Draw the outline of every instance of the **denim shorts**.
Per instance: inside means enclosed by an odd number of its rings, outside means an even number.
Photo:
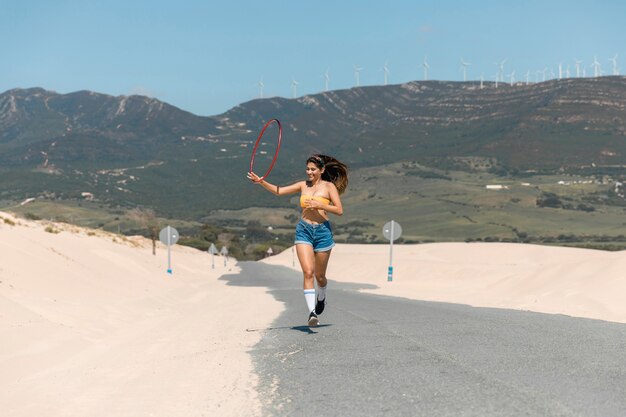
[[[295,244],[307,244],[312,246],[315,252],[323,252],[328,251],[335,246],[332,229],[328,221],[318,224],[311,224],[302,220],[300,220],[296,227],[295,238]]]

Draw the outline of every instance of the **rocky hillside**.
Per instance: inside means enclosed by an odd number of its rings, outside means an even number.
[[[299,179],[305,157],[313,151],[335,155],[355,168],[401,161],[416,161],[429,166],[463,168],[463,161],[469,157],[485,158],[504,172],[569,169],[626,165],[626,77],[603,77],[557,80],[527,85],[517,85],[470,82],[460,83],[430,81],[333,91],[294,99],[272,98],[249,101],[215,117],[200,117],[143,95],[114,97],[87,91],[59,94],[41,89],[11,90],[0,95],[0,199],[9,200],[43,195],[79,199],[82,192],[89,192],[106,203],[129,205],[148,205],[169,214],[180,216],[212,209],[281,204],[270,196],[249,194],[249,185],[245,180],[253,141],[266,120],[277,117],[283,124],[283,145],[272,178],[281,183]],[[257,159],[260,172],[274,153],[274,132],[270,134]]]

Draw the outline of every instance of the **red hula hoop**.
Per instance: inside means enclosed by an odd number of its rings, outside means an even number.
[[[264,126],[260,133],[253,149],[252,156],[250,162],[250,167],[249,172],[253,172],[253,168],[255,155],[265,131],[270,124],[274,122],[278,125],[279,132],[276,150],[272,161],[268,169],[262,177],[258,180],[261,181],[267,177],[271,171],[277,159],[278,153],[281,145],[282,135],[282,127],[280,121],[277,119],[270,119]]]

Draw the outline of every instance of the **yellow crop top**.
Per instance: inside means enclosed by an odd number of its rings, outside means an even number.
[[[307,200],[311,199],[316,200],[324,204],[330,204],[330,200],[326,198],[318,196],[305,195],[301,195],[300,200],[300,206],[303,208],[307,207],[306,206],[306,200]]]

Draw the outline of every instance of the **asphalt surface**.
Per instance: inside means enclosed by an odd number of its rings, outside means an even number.
[[[266,416],[507,416],[581,416],[626,417],[626,325],[594,320],[500,309],[478,308],[455,304],[427,302],[357,293],[358,289],[366,286],[340,284],[329,280],[326,310],[320,317],[320,326],[313,329],[306,326],[308,315],[303,295],[301,274],[288,268],[243,262],[241,274],[222,277],[231,285],[267,287],[274,297],[285,304],[286,310],[269,328],[247,330],[262,332],[262,339],[251,351],[260,380],[258,388]]]

